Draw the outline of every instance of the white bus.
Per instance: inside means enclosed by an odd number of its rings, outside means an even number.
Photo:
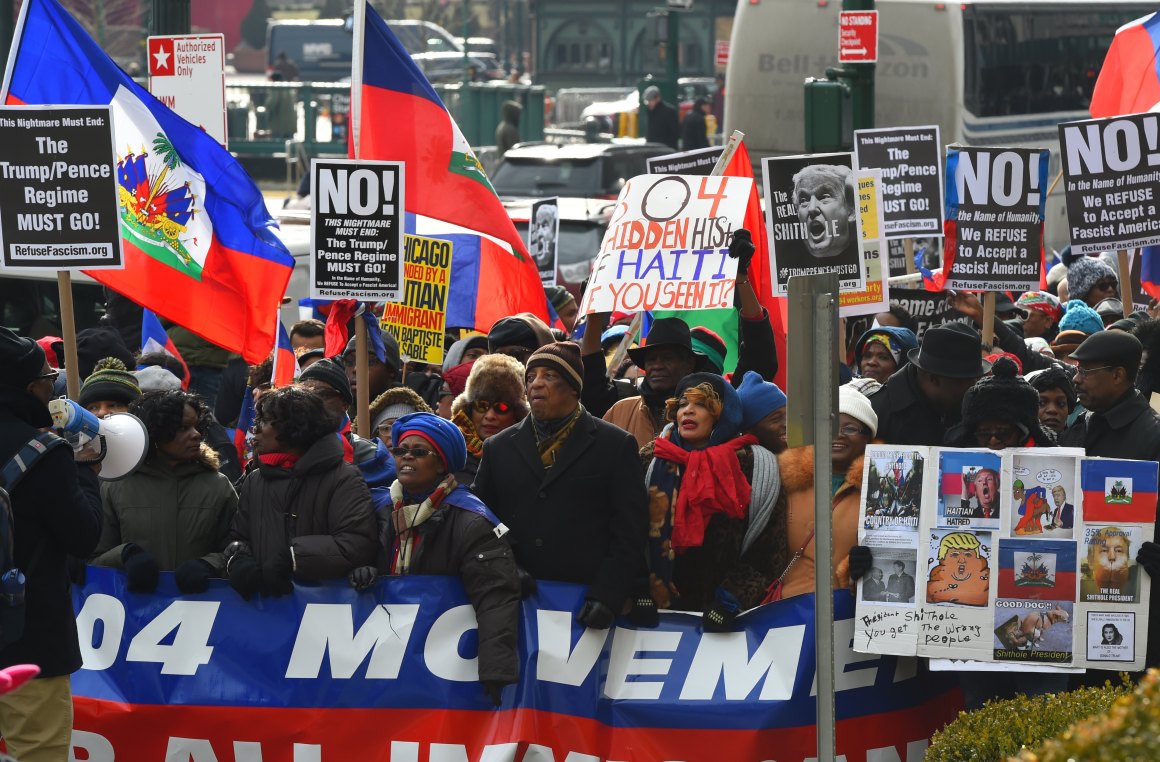
[[[1087,109],[1098,72],[1115,31],[1125,23],[1156,10],[1155,3],[1052,0],[965,2],[933,2],[929,0],[879,0],[879,59],[876,72],[876,127],[939,124],[944,143],[1040,147],[1052,149],[1051,179],[1059,172],[1057,123],[1089,117]],[[839,0],[739,0],[736,11],[726,81],[726,131],[742,130],[755,165],[764,155],[804,153],[804,78],[824,76],[825,68],[837,66]],[[1048,199],[1046,233],[1048,246],[1057,249],[1069,243],[1061,186]]]

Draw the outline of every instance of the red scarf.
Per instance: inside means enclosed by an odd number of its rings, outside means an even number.
[[[340,428],[338,434],[343,450],[343,458],[345,462],[354,464],[354,453],[352,441],[352,425],[349,417],[344,417],[343,425]]]
[[[656,457],[676,463],[684,468],[674,510],[672,545],[675,549],[702,546],[706,525],[713,514],[721,512],[734,519],[744,519],[751,497],[751,486],[742,471],[735,451],[758,443],[756,437],[747,434],[719,445],[699,450],[685,450],[663,437],[656,438],[654,452]]]
[[[258,458],[261,464],[276,467],[287,469],[292,469],[301,456],[289,453],[276,452],[259,455]]]

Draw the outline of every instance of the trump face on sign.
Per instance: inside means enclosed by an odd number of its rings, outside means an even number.
[[[856,207],[853,174],[849,167],[838,165],[812,165],[804,168],[793,177],[793,200],[801,227],[806,250],[814,258],[825,258],[836,257],[856,245]]]

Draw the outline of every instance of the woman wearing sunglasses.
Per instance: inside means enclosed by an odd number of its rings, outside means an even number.
[[[391,504],[378,512],[380,552],[377,567],[367,566],[353,570],[349,581],[359,591],[372,586],[378,573],[397,575],[459,575],[475,610],[479,632],[479,677],[486,695],[498,707],[502,688],[518,679],[517,641],[520,591],[520,577],[502,525],[486,505],[456,480],[455,473],[462,470],[467,456],[465,441],[456,425],[429,412],[404,415],[393,423],[391,440],[398,476],[390,490]]]
[[[525,372],[522,364],[510,356],[493,354],[480,357],[473,364],[463,392],[452,403],[452,422],[461,430],[467,446],[467,456],[464,467],[456,472],[456,477],[462,484],[469,485],[474,481],[482,454],[484,441],[523,420],[528,414],[523,380]]]

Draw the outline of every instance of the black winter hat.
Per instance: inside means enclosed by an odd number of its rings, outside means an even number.
[[[397,340],[389,330],[382,328],[380,333],[384,346],[384,364],[391,368],[398,374],[402,372],[402,364],[399,345]],[[339,358],[340,363],[345,360],[347,355],[352,355],[356,351],[357,339],[353,336],[348,342],[342,354]],[[374,350],[368,337],[368,355],[372,360],[377,359],[374,355]]]
[[[582,391],[584,370],[579,345],[574,342],[568,341],[552,343],[541,347],[532,354],[525,365],[528,371],[541,366],[550,367],[561,373],[565,381],[579,393]]]
[[[83,330],[77,333],[77,347],[79,380],[83,382],[93,371],[98,362],[106,358],[112,357],[121,361],[126,368],[135,367],[137,363],[132,353],[126,345],[121,335],[116,329],[109,327],[96,327]]]
[[[0,327],[0,385],[23,389],[40,375],[45,362],[45,354],[42,348],[30,338],[19,336],[7,328]]]
[[[966,432],[973,433],[980,422],[984,420],[1010,421],[1018,425],[1031,436],[1038,446],[1052,446],[1056,444],[1056,438],[1043,428],[1038,419],[1039,395],[1037,390],[1019,375],[1017,365],[1009,358],[1001,357],[993,363],[991,374],[980,379],[965,393],[962,404],[962,425]]]
[[[1041,392],[1051,389],[1058,389],[1064,393],[1068,404],[1069,411],[1075,410],[1077,403],[1077,395],[1073,381],[1066,371],[1055,365],[1027,374],[1026,379],[1037,391]]]
[[[354,404],[354,397],[344,367],[330,358],[324,358],[308,366],[301,374],[299,380],[304,381],[312,379],[325,383],[340,393],[348,405]]]
[[[654,320],[645,341],[645,346],[629,349],[628,353],[634,364],[643,369],[645,365],[645,360],[648,349],[665,346],[672,346],[685,349],[695,354],[692,343],[691,331],[687,323],[679,317],[671,317]]]

